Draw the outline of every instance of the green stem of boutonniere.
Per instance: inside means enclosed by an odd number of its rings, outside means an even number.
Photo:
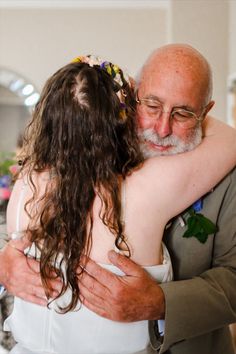
[[[193,207],[190,207],[187,211],[189,215],[189,216],[186,223],[187,229],[183,235],[183,237],[189,238],[190,237],[194,237],[198,239],[201,243],[205,243],[207,239],[210,234],[214,234],[217,230],[217,228],[215,224],[210,220],[200,213],[196,213]]]

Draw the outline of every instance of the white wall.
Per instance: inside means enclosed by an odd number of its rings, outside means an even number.
[[[61,66],[80,54],[94,53],[118,63],[132,74],[136,72],[148,53],[155,47],[165,44],[167,40],[166,17],[166,9],[162,8],[146,9],[59,9],[46,9],[0,9],[0,65],[18,72],[30,79],[40,89],[48,76]]]

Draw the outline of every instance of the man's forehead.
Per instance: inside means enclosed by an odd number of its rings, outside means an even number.
[[[166,96],[170,96],[170,95],[174,98],[175,96],[179,96],[183,97],[183,95],[187,95],[193,90],[195,91],[193,86],[193,81],[185,80],[182,78],[179,79],[174,77],[160,76],[156,74],[152,75],[146,75],[141,81],[138,88],[138,92],[142,92],[142,94],[159,98],[160,100],[164,100]]]
[[[179,58],[175,56],[167,56],[160,59],[162,60],[157,60],[157,57],[149,62],[143,69],[141,76],[141,83],[157,84],[158,81],[169,80],[175,81],[175,83],[180,83],[184,82],[193,81],[197,82],[201,85],[202,80],[204,76],[202,66],[199,65],[199,62],[196,62],[188,57],[187,59],[184,57]]]
[[[187,74],[181,73],[181,71],[173,71],[175,72],[154,70],[151,72],[146,71],[143,76],[142,76],[138,87],[138,91],[144,91],[147,93],[159,96],[163,95],[164,98],[165,94],[171,95],[177,94],[186,95],[199,95],[202,90],[202,82],[195,77]]]

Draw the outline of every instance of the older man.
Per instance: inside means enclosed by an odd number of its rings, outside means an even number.
[[[84,304],[102,316],[118,321],[128,321],[165,319],[165,329],[164,338],[160,336],[155,344],[160,353],[179,354],[234,354],[233,347],[228,325],[236,321],[236,169],[220,183],[220,184],[193,207],[197,210],[190,209],[172,221],[166,231],[165,242],[172,257],[174,272],[174,281],[159,285],[152,279],[137,265],[130,260],[110,251],[110,260],[128,275],[120,278],[110,274],[91,261],[88,265],[90,275],[86,275],[82,281],[81,288],[85,296]],[[137,92],[137,114],[144,153],[147,157],[158,154],[165,155],[183,152],[194,148],[201,140],[201,122],[215,102],[211,101],[212,85],[210,68],[204,57],[193,48],[183,45],[169,45],[156,50],[147,61],[142,70]],[[150,332],[157,332],[154,324]],[[108,292],[110,297],[102,298]],[[213,223],[218,228],[215,232]]]

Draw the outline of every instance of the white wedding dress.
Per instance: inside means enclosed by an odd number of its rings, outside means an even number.
[[[4,324],[4,330],[11,331],[17,344],[10,353],[13,354],[112,354],[131,354],[143,350],[147,347],[149,342],[148,321],[141,321],[129,323],[114,322],[99,316],[83,306],[77,311],[72,311],[65,314],[61,314],[56,311],[56,303],[51,303],[50,309],[27,302],[15,296],[13,312],[6,320]],[[172,280],[172,267],[170,257],[166,248],[163,243],[163,264],[143,268],[159,282],[165,282]],[[121,276],[123,275],[119,269],[110,264],[102,264],[103,267]],[[70,297],[70,290],[57,301],[57,304],[62,304],[67,302]],[[16,232],[19,232],[19,212],[16,218]],[[23,200],[22,196],[18,199]],[[18,210],[21,209],[19,205]]]

